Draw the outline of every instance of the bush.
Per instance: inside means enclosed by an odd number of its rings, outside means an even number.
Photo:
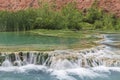
[[[73,30],[90,29],[102,29],[106,30],[113,29],[117,30],[120,29],[120,23],[119,21],[120,19],[115,17],[115,16],[104,12],[103,10],[93,7],[86,10],[86,12],[83,11],[83,12],[79,10],[76,8],[76,4],[72,3],[69,4],[65,6],[60,10],[58,10],[54,11],[53,6],[51,9],[51,6],[44,4],[41,8],[37,9],[32,9],[22,10],[14,12],[6,11],[0,11],[0,31],[23,31],[34,29],[67,29]]]
[[[96,20],[94,24],[94,29],[102,29],[103,27],[103,22],[100,20]]]
[[[81,28],[82,29],[87,29],[88,30],[93,29],[93,25],[89,23],[83,22],[81,23],[79,23],[79,25]]]

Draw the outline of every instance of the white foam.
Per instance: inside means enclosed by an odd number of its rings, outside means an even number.
[[[60,70],[52,70],[54,71],[50,74],[53,76],[54,76],[60,80],[78,80],[73,77],[74,76],[78,76],[79,78],[84,80],[85,77],[86,79],[86,77],[90,79],[93,79],[98,77],[102,77],[106,78],[109,77],[105,74],[100,74],[96,72],[94,72],[94,71],[90,69],[80,68],[77,68],[75,69]]]
[[[107,67],[103,66],[100,66],[92,68],[93,71],[101,72],[105,72],[110,73],[110,70],[118,72],[120,72],[120,67]]]
[[[73,77],[68,75],[67,71],[63,70],[54,70],[51,74],[51,75],[56,77],[57,79],[62,80],[77,80]]]
[[[11,67],[12,65],[12,64],[8,59],[4,59],[6,60],[2,63],[2,67]]]
[[[47,67],[46,66],[38,65],[29,64],[29,65],[18,67],[19,66],[6,67],[0,67],[0,71],[11,72],[25,72],[31,70],[37,70],[35,71],[40,70],[47,70]]]
[[[111,74],[111,71],[115,71],[120,72],[120,68],[118,67],[106,67],[102,66],[91,68],[78,68],[64,69],[59,70],[47,68],[46,66],[41,65],[37,65],[29,64],[29,65],[18,67],[13,66],[15,67],[0,67],[0,71],[10,72],[25,73],[28,71],[33,70],[38,71],[40,70],[44,72],[50,73],[51,75],[52,76],[60,80],[78,80],[73,76],[77,76],[81,79],[83,79],[87,77],[89,79],[100,78],[98,77],[103,78],[108,78],[109,74]]]

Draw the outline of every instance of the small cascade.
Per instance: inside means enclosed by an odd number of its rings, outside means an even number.
[[[28,64],[43,65],[43,64],[46,65],[48,61],[48,56],[49,55],[45,53],[41,53],[37,52],[39,53],[33,52],[17,52],[13,53],[5,54],[7,53],[1,53],[0,58],[0,62],[2,67],[3,66],[7,67],[8,65],[8,67],[13,65],[14,66],[23,66]],[[46,59],[47,61],[45,61]]]
[[[115,53],[115,52],[110,51],[106,48],[102,46],[103,47],[99,46],[101,47],[92,48],[92,49],[73,51],[74,50],[68,50],[62,51],[58,50],[49,52],[39,52],[35,51],[27,52],[22,52],[6,53],[2,53],[1,51],[0,56],[0,60],[1,66],[5,67],[18,66],[18,67],[20,66],[29,65],[27,64],[41,65],[48,66],[46,67],[57,69],[69,69],[73,68],[82,67],[87,68],[100,66],[113,67],[120,67],[120,55],[116,54]],[[113,55],[114,53],[114,57]]]
[[[5,60],[4,62],[3,60],[2,67],[11,67],[12,65],[12,64],[6,55]]]

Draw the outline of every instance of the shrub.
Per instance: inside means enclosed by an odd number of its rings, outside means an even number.
[[[45,4],[40,8],[36,9],[32,9],[22,10],[14,12],[6,11],[0,11],[0,31],[18,31],[25,30],[23,31],[34,29],[68,29],[73,30],[90,29],[98,29],[111,30],[116,30],[120,29],[120,23],[119,21],[120,19],[115,17],[114,15],[106,13],[102,10],[94,7],[92,7],[86,10],[86,12],[78,10],[75,3],[70,3],[66,5],[60,10],[58,10],[54,11],[53,7],[50,6]]]

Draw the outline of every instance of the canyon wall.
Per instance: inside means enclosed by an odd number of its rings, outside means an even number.
[[[99,7],[103,9],[107,12],[111,12],[117,15],[118,16],[120,16],[120,0],[99,0],[98,4],[98,8]]]
[[[29,7],[32,7],[37,8],[38,6],[38,1],[36,0],[0,0],[0,10],[18,10],[25,9]]]
[[[120,16],[120,0],[4,0],[0,0],[0,10],[19,10],[29,8],[29,7],[38,8],[42,2],[45,2],[54,3],[55,7],[59,9],[60,7],[61,9],[61,6],[65,5],[70,2],[77,2],[77,6],[79,9],[83,9],[91,7],[95,1],[98,3],[96,5],[101,8],[105,10],[106,12],[110,12],[114,13],[118,16]]]
[[[118,16],[120,16],[120,0],[51,0],[52,3],[52,1],[56,1],[56,3],[58,8],[62,6],[63,5],[67,4],[68,2],[72,2],[72,1],[77,3],[77,7],[80,9],[83,9],[88,8],[94,5],[100,8],[104,9],[104,11],[116,14]]]

